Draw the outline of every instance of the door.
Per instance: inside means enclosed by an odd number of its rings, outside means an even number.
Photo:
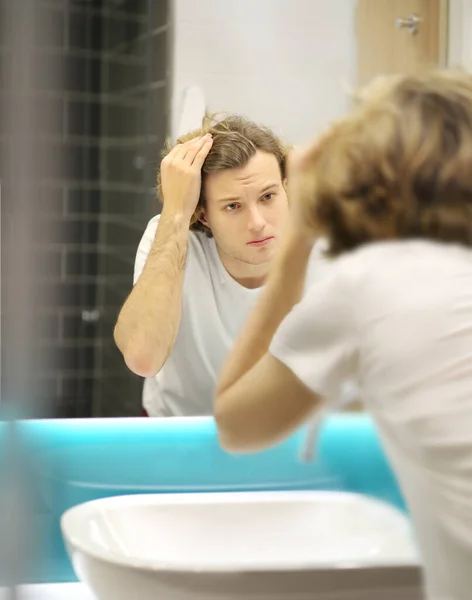
[[[448,0],[357,0],[356,17],[357,85],[362,86],[378,75],[396,73],[413,74],[429,67],[438,67],[446,64]],[[360,400],[347,407],[348,411],[364,410]]]
[[[448,0],[357,0],[356,27],[357,67],[357,85],[362,86],[379,74],[397,73],[414,74],[426,68],[440,66],[446,64],[446,45]]]

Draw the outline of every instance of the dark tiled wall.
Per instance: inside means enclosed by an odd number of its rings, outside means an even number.
[[[133,263],[137,244],[147,221],[157,209],[153,187],[159,152],[164,140],[167,121],[167,0],[25,0],[34,12],[33,22],[31,83],[29,88],[30,114],[36,130],[29,147],[35,163],[35,180],[30,200],[38,211],[38,229],[45,234],[38,242],[37,330],[34,342],[41,358],[40,388],[50,402],[48,412],[41,415],[66,417],[139,414],[142,381],[129,373],[113,343],[112,334],[117,313],[131,286]],[[11,171],[11,123],[0,117],[0,177],[2,181],[2,217],[8,213],[8,175]],[[0,116],[11,99],[13,64],[9,36],[4,33],[0,42],[2,65],[0,76]],[[0,0],[0,15],[4,15],[11,0]],[[2,230],[7,222],[2,218]]]
[[[109,17],[103,21],[103,54],[102,89],[104,96],[101,113],[102,133],[101,141],[102,193],[102,218],[100,224],[100,241],[106,251],[100,254],[98,270],[98,306],[100,310],[98,360],[101,376],[95,388],[95,411],[104,415],[140,414],[142,380],[131,375],[123,365],[123,360],[113,342],[112,333],[118,311],[131,289],[133,267],[137,246],[149,219],[158,209],[154,187],[159,154],[164,142],[168,120],[167,110],[168,68],[167,46],[169,33],[167,3],[163,0],[127,0],[114,3],[110,0],[107,4],[110,8]]]

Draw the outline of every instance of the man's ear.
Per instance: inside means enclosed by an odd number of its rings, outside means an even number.
[[[199,207],[196,212],[196,220],[202,223],[204,226],[209,227],[209,225],[205,217],[205,211],[204,207]]]

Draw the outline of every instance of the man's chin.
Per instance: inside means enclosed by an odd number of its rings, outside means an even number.
[[[270,263],[274,259],[275,255],[275,249],[271,248],[270,250],[267,249],[263,252],[256,255],[248,256],[246,255],[243,261],[254,266],[264,265]]]

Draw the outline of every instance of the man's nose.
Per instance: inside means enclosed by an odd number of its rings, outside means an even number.
[[[266,225],[266,221],[258,208],[251,209],[249,220],[248,227],[250,231],[255,232],[261,231]]]

